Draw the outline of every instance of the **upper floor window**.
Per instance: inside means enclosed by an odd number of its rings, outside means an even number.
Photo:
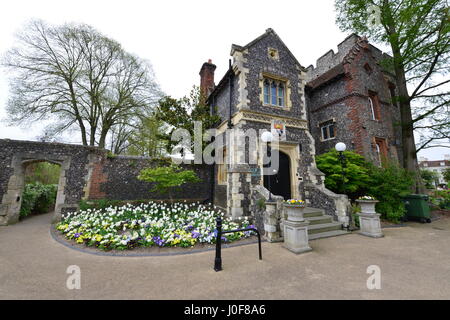
[[[335,138],[335,124],[333,120],[331,120],[320,124],[321,135],[322,137],[322,141],[327,140],[329,140]]]
[[[376,153],[377,161],[380,166],[382,165],[385,159],[387,159],[388,155],[387,144],[385,139],[381,138],[374,138],[375,142],[375,149]]]
[[[374,120],[380,120],[381,116],[380,115],[380,107],[379,103],[378,96],[377,94],[373,92],[369,92],[369,96],[368,101],[369,99],[369,104],[371,115],[371,119]]]
[[[285,81],[277,80],[268,78],[264,78],[264,88],[263,86],[264,93],[264,104],[283,107],[287,104],[285,104],[286,89],[286,85]]]

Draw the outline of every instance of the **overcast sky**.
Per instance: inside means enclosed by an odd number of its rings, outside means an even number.
[[[202,63],[210,59],[217,65],[216,74],[216,83],[227,70],[231,44],[245,45],[263,33],[270,27],[278,34],[303,66],[315,65],[315,60],[331,48],[336,51],[337,44],[347,36],[335,26],[334,0],[298,1],[279,0],[275,1],[260,0],[256,1],[239,0],[215,1],[194,0],[184,1],[165,0],[155,1],[79,0],[75,1],[33,0],[2,1],[0,16],[0,53],[4,52],[14,44],[14,36],[28,19],[37,18],[53,24],[61,24],[67,22],[87,23],[106,35],[120,42],[126,50],[150,61],[153,66],[158,81],[164,92],[175,97],[180,97],[188,94],[191,87],[199,84],[199,71]],[[33,140],[42,132],[38,124],[30,128],[5,127],[4,123],[0,123],[0,138],[22,139]],[[0,118],[4,118],[8,91],[6,72],[0,69]],[[443,154],[450,153],[449,149],[442,148],[427,150],[420,154],[432,159],[443,158]],[[78,142],[76,137],[68,137],[66,142]]]

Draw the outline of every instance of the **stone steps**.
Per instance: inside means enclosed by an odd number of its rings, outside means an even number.
[[[335,222],[330,222],[332,223],[327,223],[311,225],[308,226],[308,234],[313,234],[331,231],[338,230],[342,230],[342,228],[341,223]]]
[[[314,225],[319,224],[329,223],[333,222],[333,220],[331,216],[323,215],[321,216],[315,216],[306,218],[304,218],[310,222],[310,225]]]
[[[324,238],[348,234],[350,233],[342,229],[342,224],[339,222],[335,222],[331,216],[325,214],[324,210],[315,208],[304,208],[304,215],[305,219],[309,222],[308,229],[308,235],[310,240]]]
[[[308,235],[309,240],[313,240],[323,238],[333,237],[343,235],[350,234],[350,232],[342,230],[336,230],[334,231],[324,232]]]

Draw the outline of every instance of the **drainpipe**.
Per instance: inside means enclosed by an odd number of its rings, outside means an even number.
[[[229,59],[229,78],[228,76],[229,84],[229,111],[228,128],[231,129],[232,127],[232,123],[231,119],[232,115],[232,89],[233,91],[232,66],[231,59]]]

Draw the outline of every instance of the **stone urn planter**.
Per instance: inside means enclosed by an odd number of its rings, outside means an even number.
[[[305,205],[304,203],[300,204],[300,203],[295,204],[287,203],[283,204],[287,214],[287,219],[283,221],[283,225],[284,247],[293,252],[297,254],[313,250],[309,247],[308,231],[308,227],[309,223],[304,217],[304,213]]]
[[[371,200],[359,199],[355,201],[361,206],[361,213],[358,214],[360,222],[360,234],[363,235],[376,238],[379,238],[384,236],[381,230],[380,214],[376,213],[375,206],[379,201],[374,199]]]
[[[288,220],[293,221],[303,222],[305,220],[304,217],[304,212],[305,204],[286,204],[285,202],[284,206],[286,210]]]
[[[375,206],[379,201],[374,199],[372,200],[363,200],[359,199],[355,201],[360,205],[361,209],[361,213],[370,214],[376,214]]]

